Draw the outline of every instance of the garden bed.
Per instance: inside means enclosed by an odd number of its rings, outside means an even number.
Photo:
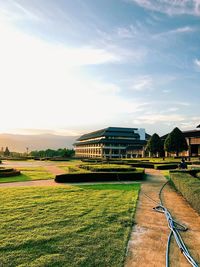
[[[17,176],[21,174],[20,171],[13,168],[0,168],[0,178],[9,177]]]
[[[66,174],[56,175],[55,180],[56,182],[61,183],[70,183],[89,182],[98,182],[105,181],[103,182],[117,181],[132,181],[143,180],[145,176],[144,170],[143,169],[130,172],[101,172],[81,173],[70,173]]]
[[[191,205],[200,215],[200,180],[195,176],[200,173],[199,172],[198,170],[188,170],[184,171],[170,171],[170,180],[175,187]]]

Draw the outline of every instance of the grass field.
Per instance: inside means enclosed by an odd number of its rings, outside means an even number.
[[[17,176],[10,177],[0,178],[0,183],[13,182],[27,181],[34,180],[52,179],[56,176],[46,170],[45,168],[41,167],[18,167],[17,169],[21,171],[21,175]]]
[[[77,173],[90,172],[90,171],[80,168],[79,169],[79,165],[87,164],[85,163],[84,163],[80,160],[69,160],[71,161],[63,162],[59,162],[56,164],[57,166],[65,171],[67,172],[65,173]]]
[[[30,188],[26,187],[20,188],[4,188],[0,189],[0,223],[1,227],[0,234],[0,258],[1,266],[12,267],[10,266],[31,267],[51,267],[68,266],[72,267],[83,266],[96,266],[100,267],[119,266],[123,266],[125,252],[132,225],[134,213],[140,185],[136,184],[122,185],[112,185],[97,185],[56,187]]]
[[[169,170],[161,170],[162,175],[168,180],[170,179]]]

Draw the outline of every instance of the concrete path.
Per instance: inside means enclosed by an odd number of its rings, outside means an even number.
[[[146,170],[147,176],[147,181],[142,185],[135,217],[135,222],[129,243],[129,247],[127,259],[124,267],[134,267],[138,266],[151,267],[165,267],[165,252],[169,231],[165,217],[163,214],[153,211],[152,208],[156,206],[156,203],[148,199],[145,195],[146,194],[158,202],[158,193],[161,187],[166,181],[159,171],[153,170]],[[163,191],[163,197],[164,203],[171,213],[174,219],[181,223],[185,224],[189,229],[188,231],[180,234],[188,247],[191,254],[200,265],[200,217],[179,194],[174,191],[168,184]],[[174,242],[172,240],[170,254],[170,265],[174,267],[183,267],[190,266]]]

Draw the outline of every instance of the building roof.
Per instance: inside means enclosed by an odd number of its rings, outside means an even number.
[[[145,139],[148,140],[151,138],[151,135],[150,135],[146,133],[145,134]]]
[[[182,132],[185,137],[200,137],[200,130],[195,130],[197,129],[193,130],[183,131]],[[161,139],[164,140],[167,138],[168,134],[167,134],[163,136],[162,135]]]
[[[104,137],[115,136],[127,137],[134,138],[132,137],[139,138],[139,134],[135,133],[134,131],[138,129],[136,128],[132,128],[114,127],[110,127],[106,128],[96,131],[86,134],[82,135],[81,137],[76,140],[79,141],[84,141],[84,140],[96,138],[106,136]]]
[[[128,144],[135,145],[133,144],[142,145],[146,145],[147,141],[143,140],[126,139],[101,139],[99,140],[86,140],[82,142],[79,142],[79,141],[73,144],[73,145],[77,145],[81,146],[92,144],[121,144],[125,146],[130,145]]]
[[[200,130],[192,130],[188,131],[183,131],[184,136],[187,137],[200,137]]]

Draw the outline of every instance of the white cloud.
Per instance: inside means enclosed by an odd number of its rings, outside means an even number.
[[[168,89],[165,89],[164,88],[163,93],[168,94],[172,91]]]
[[[143,121],[142,122],[142,123],[149,124],[161,123],[168,122],[180,122],[185,120],[185,117],[181,115],[177,114],[165,114],[167,115],[161,114],[151,114],[147,115],[139,116],[139,120]]]
[[[135,79],[132,84],[130,88],[133,90],[138,91],[151,90],[152,88],[153,80],[151,76],[147,75],[146,76],[142,76],[135,78]]]
[[[197,29],[193,27],[187,26],[183,27],[178,28],[163,32],[156,34],[153,35],[153,38],[158,38],[164,36],[162,37],[171,36],[169,35],[173,36],[175,35],[176,36],[178,35],[176,34],[181,34],[194,32],[198,30]]]
[[[61,129],[65,128],[72,129],[77,126],[82,127],[85,125],[104,124],[110,121],[123,112],[125,114],[134,112],[141,108],[141,103],[135,100],[129,99],[124,99],[119,95],[120,87],[113,83],[106,82],[100,79],[89,77],[83,71],[84,66],[90,64],[104,64],[119,60],[119,56],[106,50],[86,47],[82,48],[70,48],[62,46],[58,44],[50,44],[26,35],[7,25],[0,24],[0,32],[1,36],[0,49],[0,70],[1,76],[0,83],[1,105],[1,114],[6,114],[1,119],[1,131],[11,131],[11,129],[23,128],[38,129]]]
[[[30,8],[26,8],[25,6],[14,0],[10,0],[12,1],[1,1],[0,4],[0,20],[3,19],[3,20],[12,21],[28,20],[37,21],[41,21],[42,17],[37,14],[37,13],[32,11]]]
[[[123,38],[133,38],[137,33],[138,35],[138,30],[132,25],[127,26],[129,27],[118,27],[117,29],[117,33],[118,37]]]
[[[200,60],[199,59],[195,59],[194,62],[194,64],[198,67],[200,67]]]
[[[200,14],[200,0],[128,0],[132,2],[133,2],[146,9],[162,13],[170,15],[178,15],[185,14],[199,16]]]
[[[177,107],[172,107],[168,109],[167,112],[169,111],[170,112],[174,112],[180,109]]]

